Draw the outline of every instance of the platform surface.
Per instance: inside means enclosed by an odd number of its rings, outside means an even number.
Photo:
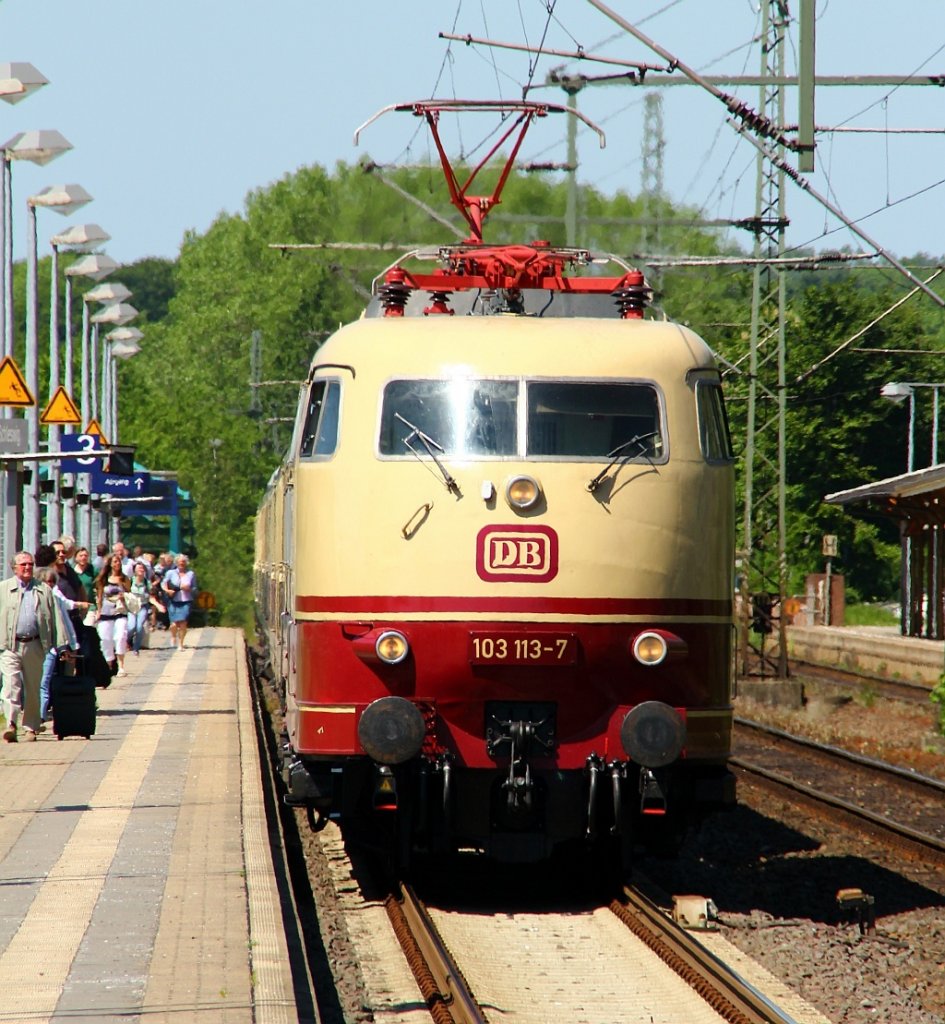
[[[881,679],[900,680],[934,686],[945,667],[945,642],[913,637],[902,636],[897,628],[856,626],[847,627],[789,626],[786,631],[788,656],[798,660],[859,673]]]
[[[232,629],[208,628],[189,631],[185,650],[162,649],[167,633],[153,634],[154,648],[125,658],[129,674],[98,693],[99,713],[95,737],[57,740],[49,726],[36,742],[0,745],[0,1021],[171,1022],[274,1022],[298,1020],[274,866],[268,844],[257,744],[242,635]]]

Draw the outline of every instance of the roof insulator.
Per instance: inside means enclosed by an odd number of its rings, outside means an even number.
[[[652,298],[652,290],[645,282],[643,273],[639,271],[630,271],[623,277],[618,286],[612,293],[620,311],[621,318],[628,319],[643,319],[644,311]]]
[[[445,291],[433,291],[430,293],[431,305],[425,308],[423,312],[425,316],[432,315],[454,315],[455,311],[447,305],[452,293],[444,290]]]
[[[384,307],[384,316],[403,316],[412,288],[406,281],[406,274],[401,268],[393,268],[386,274],[384,283],[378,290],[379,297]]]

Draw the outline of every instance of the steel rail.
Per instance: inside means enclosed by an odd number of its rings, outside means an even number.
[[[385,907],[395,933],[433,1019],[438,1024],[487,1024],[487,1020],[423,904],[408,885],[400,883],[398,895],[389,895],[385,900]]]
[[[721,1016],[730,1024],[794,1024],[794,1018],[777,1006],[755,987],[702,945],[696,938],[668,917],[664,911],[637,889],[626,886],[621,899],[612,901],[609,908],[637,937],[683,979]]]
[[[821,754],[830,758],[855,764],[883,774],[900,778],[916,786],[933,790],[945,795],[945,781],[875,758],[859,754],[834,745],[824,744],[806,737],[797,736],[779,728],[736,716],[732,719],[736,725],[743,728],[774,737],[785,742]]]
[[[746,718],[740,718],[736,715],[732,720],[735,724],[743,728],[782,740],[836,761],[844,761],[910,782],[917,786],[924,787],[945,795],[945,782],[930,775],[923,775],[919,772],[860,754],[845,750],[842,746],[835,746],[830,743],[822,743],[804,736],[797,736],[782,729]]]
[[[769,770],[733,755],[729,760],[729,764],[749,776],[757,783],[813,810],[822,813],[826,806],[833,812],[832,817],[840,817],[859,830],[868,832],[885,843],[895,846],[912,856],[924,859],[932,858],[936,863],[945,863],[945,841],[892,821],[849,802],[780,774]]]

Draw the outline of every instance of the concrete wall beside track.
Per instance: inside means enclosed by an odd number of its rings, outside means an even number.
[[[932,685],[936,683],[945,668],[945,642],[902,636],[895,627],[851,627],[789,626],[787,632],[788,656],[793,661],[805,662],[884,680],[897,680]]]

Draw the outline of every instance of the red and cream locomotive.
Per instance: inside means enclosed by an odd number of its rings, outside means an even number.
[[[431,125],[457,204],[473,229],[468,242],[403,258],[385,273],[365,317],[336,331],[317,351],[305,386],[290,450],[271,480],[257,518],[256,593],[273,667],[285,686],[287,801],[308,807],[314,827],[329,818],[396,837],[401,852],[475,849],[502,861],[535,861],[572,842],[618,835],[625,851],[675,835],[692,816],[735,799],[727,765],[731,731],[733,512],[733,463],[719,373],[706,343],[682,325],[643,318],[647,292],[641,273],[625,267],[618,277],[600,277],[590,253],[547,245],[487,246],[481,240],[482,217],[500,196],[471,197],[455,181],[437,135],[437,115],[447,104],[432,101],[409,106]],[[544,106],[509,103],[523,131]],[[415,269],[425,255],[440,262],[431,273]]]

